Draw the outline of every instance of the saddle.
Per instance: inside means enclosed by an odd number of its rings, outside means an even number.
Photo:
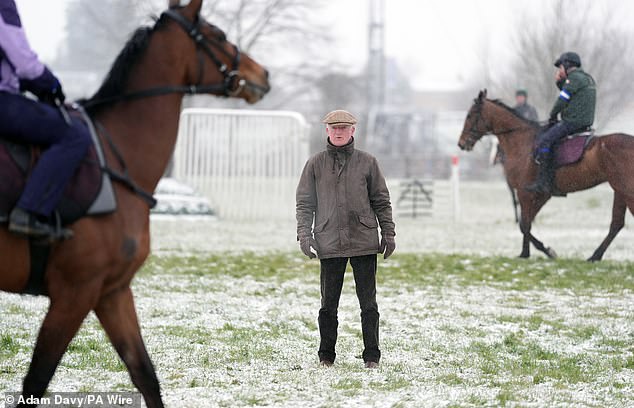
[[[116,210],[116,202],[110,178],[102,170],[105,166],[105,160],[101,143],[95,132],[92,122],[83,109],[79,108],[71,113],[80,117],[88,124],[93,142],[81,164],[66,187],[63,197],[56,209],[56,216],[63,225],[71,224],[86,215],[92,215],[108,213]],[[37,162],[43,150],[40,146],[14,143],[0,135],[0,222],[7,222],[9,214],[16,204],[24,188],[29,175]]]
[[[574,133],[563,138],[556,142],[553,147],[554,153],[554,160],[555,168],[559,168],[568,165],[574,164],[580,161],[583,157],[585,150],[594,136],[594,129],[588,128],[582,131]]]
[[[594,129],[590,129],[582,132],[569,135],[563,138],[554,145],[555,153],[555,167],[557,168],[576,163],[582,159],[586,148],[591,140],[594,136]]]

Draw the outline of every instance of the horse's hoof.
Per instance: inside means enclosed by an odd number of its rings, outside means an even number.
[[[588,261],[586,262],[597,262],[602,260],[602,257],[596,256],[592,255],[594,256],[592,256],[586,260]]]
[[[555,259],[557,258],[557,254],[554,249],[551,248],[547,248],[546,251],[546,255],[551,259]]]
[[[527,259],[529,258],[529,254],[525,254],[523,253],[519,255],[518,258],[521,259]]]

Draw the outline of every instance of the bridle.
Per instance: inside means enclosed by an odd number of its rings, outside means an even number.
[[[474,122],[473,120],[471,126],[466,142],[466,146],[474,146],[477,141],[482,137],[491,132],[485,122],[484,132],[479,129],[479,123],[484,121],[482,114],[482,108],[483,104],[480,99],[474,99],[474,105],[476,108],[473,113],[476,117]]]
[[[486,122],[482,114],[483,101],[477,97],[474,101],[474,105],[476,108],[473,113],[475,115],[475,119],[472,123],[465,143],[468,146],[474,146],[477,141],[484,136],[492,134],[497,135],[501,135],[514,132],[520,130],[527,128],[526,126],[517,127],[499,130],[499,131],[494,130],[492,124]],[[482,121],[484,125],[484,130],[481,130],[479,125]]]
[[[176,11],[171,9],[162,13],[161,17],[157,20],[157,24],[165,17],[172,19],[183,29],[196,44],[199,64],[198,73],[198,80],[195,85],[175,86],[161,86],[122,94],[104,98],[87,100],[82,102],[83,106],[88,108],[114,102],[132,100],[175,93],[190,94],[188,95],[213,93],[228,97],[238,95],[246,86],[260,92],[265,93],[269,90],[257,84],[248,81],[240,76],[239,69],[241,54],[238,45],[233,45],[236,54],[232,55],[223,47],[224,40],[212,40],[204,36],[200,29],[202,21],[191,22]],[[206,85],[202,84],[205,60],[204,56],[209,57],[223,77],[222,83]],[[233,60],[230,68],[220,60],[214,50],[219,51]]]
[[[234,51],[233,57],[223,46],[220,40],[211,40],[205,37],[200,30],[200,21],[197,25],[191,22],[174,10],[167,10],[162,15],[170,18],[180,25],[183,29],[193,40],[197,47],[199,65],[198,84],[193,86],[198,93],[220,90],[223,96],[237,96],[246,84],[246,80],[240,77],[238,69],[240,62],[241,54],[237,45],[233,45]],[[209,57],[223,76],[223,80],[221,84],[208,86],[202,85],[204,70],[205,59],[203,53]],[[232,60],[232,65],[230,70],[225,63],[221,62],[212,49],[211,45]]]

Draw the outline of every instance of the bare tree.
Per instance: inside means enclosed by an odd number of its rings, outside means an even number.
[[[320,45],[321,41],[326,38],[324,28],[317,23],[313,17],[316,11],[324,5],[323,0],[244,0],[230,1],[217,0],[210,2],[205,2],[203,14],[219,24],[227,33],[229,38],[236,43],[239,47],[247,52],[252,52],[262,48],[266,49],[274,45],[278,48],[280,43],[293,46],[294,50],[301,53],[301,49],[311,49],[315,42]]]
[[[622,4],[611,0],[607,6],[602,2],[594,2],[590,0],[580,0],[573,3],[563,0],[549,2],[539,20],[523,12],[517,25],[515,52],[514,60],[508,65],[512,68],[502,75],[502,79],[496,82],[498,89],[509,95],[518,87],[527,88],[531,102],[537,106],[544,116],[548,113],[559,91],[554,84],[555,69],[553,65],[554,60],[564,51],[573,51],[579,53],[582,59],[582,67],[595,78],[598,88],[596,122],[596,127],[605,127],[609,121],[623,111],[631,97],[634,86],[631,75],[634,64],[631,34],[623,30],[619,22]]]
[[[291,107],[298,111],[298,104],[308,106],[315,100],[318,94],[314,90],[315,85],[329,64],[326,47],[329,36],[325,27],[314,18],[325,4],[324,0],[215,0],[204,4],[203,15],[223,29],[227,34],[229,39],[266,66],[271,73],[272,91],[257,107],[274,109]],[[203,103],[218,103],[207,100]]]
[[[69,4],[67,10],[66,41],[62,46],[55,66],[65,69],[92,71],[102,74],[106,72],[115,57],[132,32],[147,18],[145,12],[147,4],[139,0],[126,2],[119,0],[105,0],[98,2],[86,0],[75,0]]]

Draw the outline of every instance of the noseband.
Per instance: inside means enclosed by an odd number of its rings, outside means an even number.
[[[484,131],[479,130],[479,126],[480,122],[484,122],[484,118],[482,116],[482,108],[483,104],[481,100],[475,99],[475,105],[477,109],[473,112],[476,117],[474,121],[472,121],[471,127],[469,130],[469,134],[466,140],[467,146],[472,146],[483,136],[491,132],[488,128],[487,124],[484,123],[485,126]]]

